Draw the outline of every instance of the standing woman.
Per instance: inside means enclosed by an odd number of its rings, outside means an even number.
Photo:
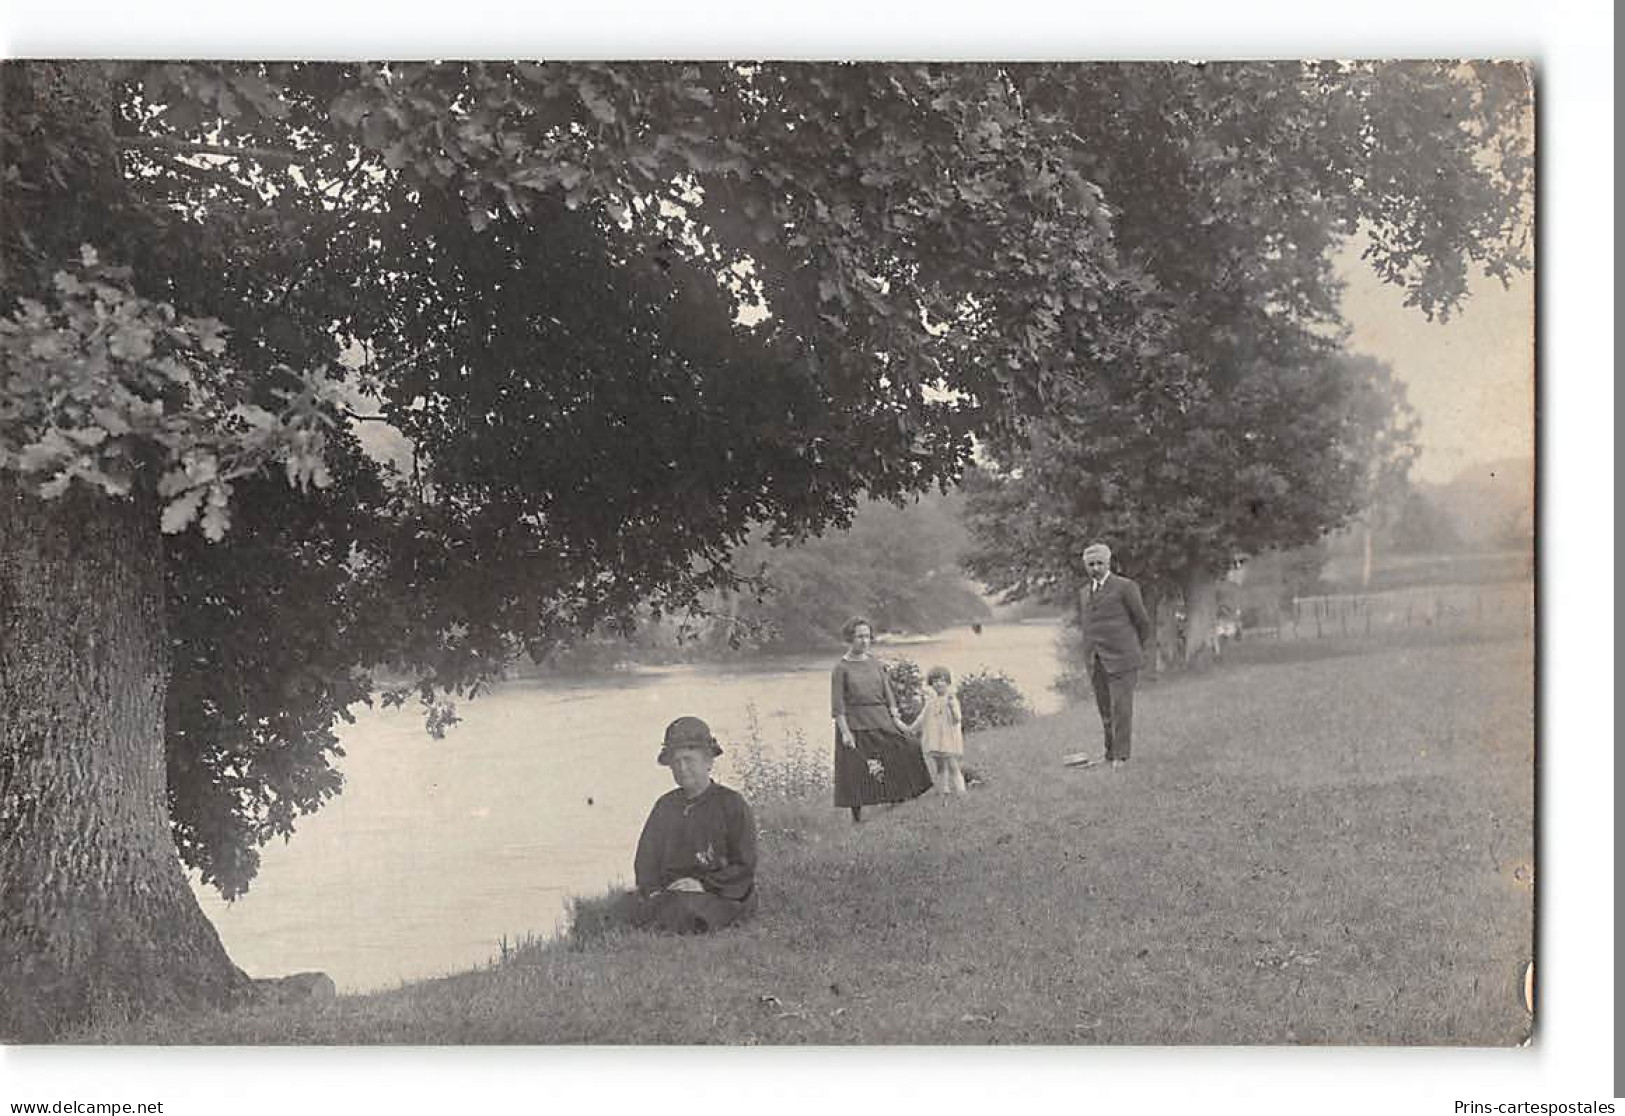
[[[868,652],[873,642],[872,624],[864,617],[854,617],[843,626],[842,633],[850,646],[832,670],[832,712],[836,729],[834,768],[834,805],[849,808],[854,822],[860,822],[863,805],[901,802],[917,797],[934,785],[919,748],[905,733],[886,671]]]

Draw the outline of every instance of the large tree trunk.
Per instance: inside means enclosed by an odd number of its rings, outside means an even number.
[[[1187,668],[1200,670],[1212,665],[1214,634],[1217,617],[1217,579],[1212,572],[1202,566],[1187,573],[1184,584],[1186,622],[1184,654],[1184,661]]]
[[[188,887],[170,832],[165,796],[164,717],[168,656],[161,540],[154,511],[133,501],[113,501],[80,489],[48,502],[0,472],[0,1039],[49,1041],[79,1023],[170,1008],[224,1004],[248,988]]]

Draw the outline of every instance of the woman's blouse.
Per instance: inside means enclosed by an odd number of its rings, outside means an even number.
[[[887,675],[882,665],[874,657],[855,661],[842,657],[832,670],[832,717],[845,716],[850,730],[894,729],[895,725],[890,712],[895,703]]]
[[[757,833],[750,808],[742,796],[724,785],[713,783],[697,797],[690,799],[680,787],[658,798],[642,831],[635,854],[634,871],[637,890],[647,896],[686,876],[698,880],[709,893],[731,900],[744,900],[752,894],[757,856]]]

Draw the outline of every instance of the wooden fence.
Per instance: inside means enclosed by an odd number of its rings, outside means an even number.
[[[1440,626],[1532,629],[1534,620],[1533,585],[1526,582],[1457,586],[1428,586],[1371,593],[1300,597],[1242,633],[1243,639],[1258,636],[1296,639],[1375,634],[1386,631]]]

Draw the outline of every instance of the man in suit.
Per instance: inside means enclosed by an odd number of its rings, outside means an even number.
[[[1143,659],[1143,645],[1153,637],[1152,626],[1136,581],[1110,573],[1110,549],[1100,542],[1087,547],[1082,555],[1089,582],[1080,591],[1081,643],[1104,729],[1105,757],[1114,770],[1122,768],[1130,758],[1134,693]]]

